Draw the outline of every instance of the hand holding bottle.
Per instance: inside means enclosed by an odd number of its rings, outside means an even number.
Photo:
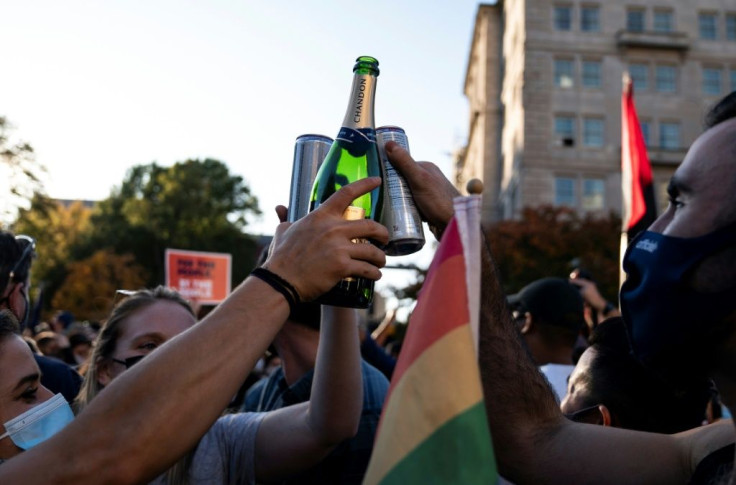
[[[388,142],[385,147],[387,155],[396,170],[404,176],[409,185],[416,204],[423,218],[429,225],[435,236],[439,239],[447,224],[454,214],[453,203],[453,198],[460,195],[458,191],[435,164],[428,162],[416,162],[406,150],[394,142]]]
[[[311,301],[331,289],[341,279],[351,276],[359,276],[374,280],[380,279],[381,275],[379,268],[385,265],[385,252],[371,244],[354,244],[353,239],[371,239],[382,245],[388,243],[388,233],[385,227],[377,222],[367,219],[348,221],[343,218],[343,212],[355,199],[379,186],[381,182],[380,178],[372,177],[363,179],[343,187],[332,195],[318,208],[295,223],[282,222],[277,228],[271,248],[271,253],[263,266],[283,278],[294,286],[302,301]]]

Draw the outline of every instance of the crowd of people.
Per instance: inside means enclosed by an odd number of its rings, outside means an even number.
[[[381,411],[399,350],[387,353],[380,332],[387,327],[356,310],[316,305],[313,300],[343,278],[355,275],[377,280],[386,257],[377,245],[352,243],[359,238],[386,243],[387,229],[371,220],[345,221],[341,215],[352,200],[376,187],[380,180],[371,177],[343,187],[319,208],[295,223],[286,223],[286,207],[276,208],[281,223],[256,269],[224,301],[201,319],[175,290],[159,287],[133,292],[118,302],[102,324],[79,325],[68,312],[59,312],[48,324],[29,333],[29,289],[35,244],[31,237],[0,233],[0,483],[361,483],[370,458]],[[706,117],[705,127],[671,180],[669,209],[631,242],[623,261],[627,277],[617,305],[602,298],[592,278],[578,270],[567,276],[549,275],[508,296],[502,289],[488,243],[481,246],[480,263],[482,269],[479,364],[499,473],[510,483],[736,483],[733,471],[736,435],[729,416],[736,404],[736,91],[719,102]],[[417,161],[393,142],[385,147],[394,166],[406,177],[423,218],[438,237],[453,216],[452,199],[459,194],[434,163]]]

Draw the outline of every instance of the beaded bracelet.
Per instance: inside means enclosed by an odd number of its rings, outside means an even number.
[[[276,274],[262,267],[257,267],[250,274],[260,279],[268,284],[273,288],[284,296],[288,304],[292,313],[301,302],[299,295],[294,286],[284,279]]]

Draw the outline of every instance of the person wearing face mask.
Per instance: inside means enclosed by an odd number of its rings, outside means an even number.
[[[377,247],[389,241],[386,228],[371,220],[347,221],[341,216],[353,200],[381,185],[378,177],[370,177],[342,187],[317,209],[295,223],[281,223],[277,228],[269,258],[226,297],[211,313],[150,353],[117,347],[115,376],[72,422],[44,441],[4,462],[0,468],[0,483],[32,485],[53,483],[78,485],[106,483],[137,484],[153,481],[201,441],[217,422],[242,383],[275,336],[294,305],[314,299],[331,289],[339,280],[356,274],[376,281],[381,276],[379,268],[385,265],[385,254]],[[263,436],[280,437],[255,446],[255,474],[283,473],[312,459],[319,459],[330,446],[356,430],[351,422],[344,422],[335,430],[334,416],[360,414],[359,393],[326,400],[323,392],[313,392],[314,405],[293,406],[256,420],[258,442]],[[357,325],[347,325],[330,332],[323,350],[341,360],[342,365],[322,366],[314,381],[334,382],[336,373],[347,373],[351,354],[357,354]],[[180,326],[184,320],[163,314],[152,320]],[[319,431],[328,431],[318,443],[305,443]],[[360,238],[375,241],[377,245],[353,243]],[[130,358],[146,353],[146,357],[133,365]],[[283,221],[287,208],[279,205],[277,212]],[[207,483],[220,483],[213,474]]]
[[[0,309],[7,309],[13,313],[20,323],[19,333],[28,324],[31,307],[29,299],[30,279],[30,272],[36,248],[36,243],[34,239],[28,236],[22,235],[17,236],[8,231],[0,230],[0,286],[3,290],[0,300]],[[72,402],[79,391],[82,380],[80,375],[68,365],[58,360],[40,355],[33,355],[42,373],[41,381],[44,386],[55,393],[61,393],[68,402]]]
[[[629,276],[620,294],[621,309],[636,358],[667,382],[693,382],[711,377],[732,413],[736,408],[736,91],[720,101],[707,117],[706,129],[693,144],[670,182],[670,207],[630,245],[623,264]],[[531,360],[526,357],[497,274],[487,241],[481,253],[482,272],[479,362],[489,423],[494,442],[503,444],[494,448],[500,473],[515,483],[605,484],[638,483],[726,483],[725,478],[736,484],[736,478],[711,458],[727,453],[736,438],[733,423],[729,420],[671,435],[636,431],[574,422],[564,417],[544,379]],[[406,151],[390,141],[385,147],[392,165],[406,177],[421,214],[439,234],[452,217],[452,194],[456,192],[434,164],[414,161]]]
[[[52,436],[73,420],[73,413],[68,403],[61,394],[54,394],[40,383],[40,370],[26,342],[18,335],[19,323],[12,312],[6,309],[0,311],[0,421],[3,425],[3,429],[0,433],[0,465],[6,460],[25,450],[29,449]]]
[[[357,315],[353,309],[322,307],[324,330],[320,334],[311,400],[277,411],[262,413],[228,413],[218,420],[192,451],[164,474],[152,482],[156,484],[201,483],[249,483],[280,480],[315,464],[343,440],[351,437],[356,431],[362,406],[362,384],[357,333]],[[78,412],[82,411],[115,380],[167,341],[194,325],[195,316],[188,302],[173,290],[163,287],[137,291],[115,306],[97,338],[80,394],[75,402]]]

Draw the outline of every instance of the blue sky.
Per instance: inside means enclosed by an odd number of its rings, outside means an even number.
[[[227,164],[231,172],[244,177],[259,200],[264,216],[253,221],[249,232],[271,234],[277,220],[271,208],[288,200],[294,139],[302,133],[319,133],[334,137],[342,120],[350,88],[354,59],[362,54],[377,57],[381,68],[376,95],[376,123],[404,126],[415,158],[435,162],[449,175],[450,153],[464,143],[468,125],[468,107],[462,88],[478,2],[469,0],[340,2],[217,0],[131,0],[125,1],[38,0],[30,2],[4,2],[0,9],[0,43],[3,47],[3,74],[0,78],[0,113],[14,123],[16,136],[33,144],[39,161],[48,168],[47,193],[56,198],[102,199],[121,181],[130,166],[155,161],[165,166],[189,158],[216,158]]]

